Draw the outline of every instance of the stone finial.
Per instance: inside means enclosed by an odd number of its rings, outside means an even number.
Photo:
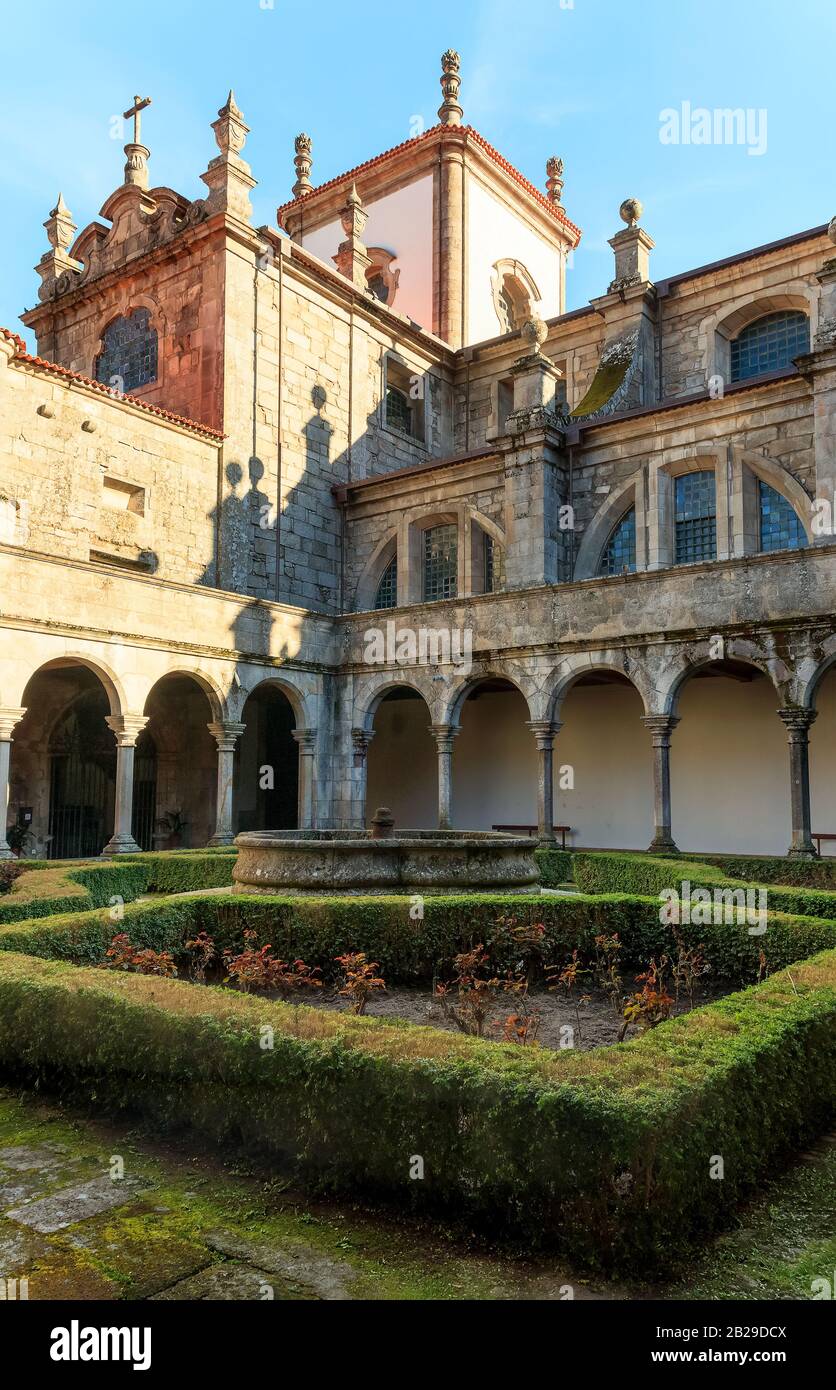
[[[443,96],[443,102],[437,113],[443,125],[459,126],[462,122],[463,109],[458,101],[459,90],[461,85],[460,70],[460,56],[454,49],[448,49],[441,57],[442,73],[440,80]]]
[[[241,155],[249,129],[230,89],[226,102],[218,111],[218,116],[211,126],[220,153],[212,159],[201,178],[210,191],[204,210],[210,215],[221,211],[241,222],[249,222],[252,214],[249,195],[256,182],[249,165]]]
[[[43,224],[46,230],[49,243],[56,251],[67,252],[73,241],[77,228],[73,221],[72,216],[63,198],[63,194],[60,191],[56,205],[51,211],[48,218]]]
[[[547,197],[555,204],[560,204],[564,181],[563,177],[564,165],[563,159],[552,155],[547,161],[546,166],[547,178],[546,183]]]
[[[548,327],[542,319],[535,314],[526,320],[521,329],[521,337],[526,346],[526,357],[540,358],[542,344],[548,335]]]
[[[218,147],[222,156],[235,158],[239,156],[245,144],[250,128],[244,123],[243,115],[235,100],[234,93],[231,88],[226,103],[218,112],[218,118],[212,125]]]
[[[364,290],[368,288],[367,273],[371,261],[366,248],[362,241],[362,235],[368,219],[368,215],[363,206],[354,182],[340,211],[340,220],[346,238],[341,244],[333,259],[339,271],[357,287]]]
[[[305,196],[312,191],[313,186],[310,177],[312,162],[312,141],[310,136],[305,133],[299,133],[295,139],[295,149],[294,164],[296,169],[297,177],[292,189],[293,196],[297,199]]]
[[[626,223],[628,227],[633,227],[637,225],[643,213],[643,205],[637,198],[627,198],[621,204],[619,210],[619,214],[622,220]]]

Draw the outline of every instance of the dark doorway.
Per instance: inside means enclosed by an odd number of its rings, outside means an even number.
[[[235,805],[237,809],[236,821],[238,830],[291,829],[298,827],[298,746],[293,736],[296,721],[293,709],[286,695],[276,685],[264,684],[248,697],[241,717],[246,726],[236,761]]]
[[[110,837],[113,824],[116,763],[116,748],[113,734],[104,721],[111,708],[104,690],[98,684],[76,698],[54,726],[49,742],[49,769],[50,777],[48,857],[52,859],[91,857],[99,855]]]

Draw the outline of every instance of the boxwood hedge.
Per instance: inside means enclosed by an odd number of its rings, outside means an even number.
[[[52,1088],[110,1111],[138,1113],[155,1128],[190,1126],[201,1135],[265,1154],[281,1170],[300,1176],[318,1188],[396,1201],[403,1206],[561,1247],[578,1260],[636,1274],[667,1266],[692,1241],[727,1223],[737,1202],[788,1152],[821,1131],[833,1114],[836,1067],[836,951],[829,951],[777,974],[764,983],[670,1022],[631,1043],[585,1053],[532,1051],[378,1019],[351,1018],[167,980],[114,974],[13,954],[0,955],[0,1054],[3,1077]],[[424,1181],[409,1178],[415,1155],[424,1159]],[[724,1181],[711,1177],[717,1154],[723,1158]]]
[[[90,907],[108,905],[113,897],[129,903],[146,890],[148,876],[144,865],[120,859],[97,863],[62,863],[45,868],[32,869],[21,874],[13,883],[11,892],[0,897],[0,923],[4,923],[82,910]]]

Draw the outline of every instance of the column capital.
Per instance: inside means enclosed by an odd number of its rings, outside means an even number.
[[[244,723],[228,720],[210,722],[207,727],[215,739],[220,752],[225,751],[229,752],[234,751],[237,740],[244,732],[247,727]]]
[[[351,734],[353,749],[353,759],[355,767],[364,766],[369,744],[375,735],[375,731],[359,727],[352,727]]]
[[[790,740],[806,739],[809,728],[818,716],[818,711],[810,708],[796,707],[785,707],[778,710],[779,716],[787,728]]]
[[[26,713],[26,709],[21,707],[0,707],[0,741],[11,741],[12,731]]]
[[[316,746],[317,730],[309,728],[303,729],[295,729],[291,732],[294,739],[300,746],[300,753],[303,755],[313,755]]]
[[[149,716],[140,715],[127,713],[128,714],[106,716],[105,721],[113,733],[116,739],[117,747],[131,747],[135,746],[137,738],[148,723]]]
[[[543,719],[526,721],[526,725],[532,732],[539,750],[547,750],[551,748],[555,737],[563,725],[558,721]]]
[[[452,744],[454,739],[460,732],[460,726],[451,724],[439,723],[433,723],[430,727],[430,731],[435,739],[439,752],[452,752]]]
[[[655,714],[641,717],[641,721],[648,729],[654,739],[669,739],[680,721],[678,716],[666,714]]]

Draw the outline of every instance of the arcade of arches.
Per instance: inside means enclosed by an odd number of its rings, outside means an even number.
[[[680,687],[673,718],[647,717],[637,689],[618,672],[593,672],[575,681],[562,701],[555,738],[531,720],[524,696],[508,680],[490,679],[477,684],[460,706],[458,725],[433,726],[422,694],[406,685],[388,691],[375,709],[367,756],[367,809],[388,805],[398,825],[429,829],[448,818],[452,828],[489,829],[496,825],[543,827],[543,771],[552,752],[552,824],[569,826],[568,846],[643,850],[666,839],[687,851],[784,854],[790,844],[801,849],[794,820],[787,721],[778,716],[778,694],[767,676],[753,666],[728,660],[699,668]],[[809,728],[810,821],[805,834],[836,834],[836,785],[833,750],[836,745],[836,666],[822,677],[813,697],[816,715]],[[666,810],[654,785],[654,772],[669,760]],[[834,842],[823,841],[821,853],[834,853]]]
[[[639,849],[676,845],[682,850],[763,853],[810,852],[812,835],[836,835],[836,783],[832,773],[836,738],[836,663],[825,669],[809,695],[810,708],[784,708],[768,675],[740,659],[695,666],[672,695],[669,714],[647,714],[637,687],[617,669],[588,669],[565,688],[553,722],[532,719],[527,698],[500,673],[472,682],[444,724],[434,723],[422,693],[405,682],[387,687],[371,702],[365,730],[354,729],[353,825],[366,824],[378,805],[389,805],[400,827],[489,829],[493,826],[566,827],[572,847]],[[237,722],[223,717],[216,693],[196,674],[174,671],[151,683],[140,714],[124,714],[110,678],[89,666],[67,659],[45,663],[28,680],[19,709],[4,709],[0,721],[0,779],[8,779],[8,840],[28,854],[55,858],[230,843],[239,830],[327,825],[327,813],[316,816],[316,732],[301,726],[295,694],[267,677],[242,694]],[[833,854],[836,841],[824,839],[820,851]]]

